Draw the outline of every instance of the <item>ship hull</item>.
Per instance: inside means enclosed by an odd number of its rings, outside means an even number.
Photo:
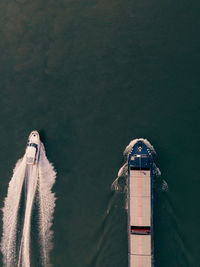
[[[154,246],[153,235],[153,174],[152,170],[153,162],[152,156],[150,151],[143,141],[138,141],[133,147],[128,160],[128,250],[128,267],[154,267],[154,254],[153,250]]]

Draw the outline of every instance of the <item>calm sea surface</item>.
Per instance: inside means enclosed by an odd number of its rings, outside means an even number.
[[[158,165],[169,187],[168,192],[155,192],[155,251],[156,267],[200,267],[200,228],[200,177],[199,170],[200,160],[199,149],[200,85],[199,64],[200,60],[199,13],[200,1],[144,0],[109,0],[42,0],[9,0],[0,2],[0,187],[0,208],[3,203],[15,163],[24,153],[27,138],[31,130],[36,129],[40,132],[49,159],[54,165],[57,171],[57,180],[54,188],[57,198],[53,224],[54,238],[54,247],[51,253],[51,261],[54,267],[127,267],[127,216],[124,206],[124,195],[111,192],[110,187],[123,161],[123,150],[130,140],[139,137],[147,138],[154,146],[158,155]],[[2,234],[2,212],[0,218],[0,234]],[[31,265],[38,267],[37,263]],[[2,257],[0,263],[2,267]]]

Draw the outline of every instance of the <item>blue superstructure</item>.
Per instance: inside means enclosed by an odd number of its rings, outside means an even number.
[[[151,152],[150,150],[145,143],[141,140],[139,140],[133,147],[131,152],[129,155],[128,164],[130,168],[141,170],[139,169],[151,169],[153,161]]]

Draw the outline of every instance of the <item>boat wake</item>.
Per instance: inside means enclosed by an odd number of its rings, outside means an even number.
[[[147,139],[139,138],[140,139],[135,139],[131,141],[130,142],[125,149],[123,153],[125,162],[121,168],[119,169],[117,177],[114,181],[111,186],[111,190],[118,192],[125,192],[127,196],[127,188],[128,168],[128,158],[131,151],[134,145],[140,140],[144,142],[150,150],[153,157],[157,156],[156,155],[156,152],[154,148]],[[159,191],[168,191],[168,185],[166,181],[161,177],[161,173],[159,168],[157,167],[155,163],[153,163],[153,174],[154,179],[153,183],[154,187],[155,188]],[[127,207],[127,202],[126,204],[126,209]]]
[[[48,160],[46,156],[43,144],[41,142],[40,147],[40,156],[38,164],[34,165],[26,165],[26,156],[25,156],[17,162],[16,166],[13,171],[13,175],[9,184],[7,196],[4,201],[3,214],[3,231],[1,243],[1,251],[3,255],[3,262],[6,267],[16,266],[29,267],[31,266],[31,251],[30,247],[31,241],[32,212],[36,207],[38,210],[38,224],[33,226],[37,228],[39,241],[41,248],[41,265],[46,266],[50,266],[49,257],[49,252],[52,248],[52,244],[51,242],[53,233],[51,229],[55,204],[55,197],[51,190],[54,183],[55,183],[56,173],[52,165]],[[23,223],[20,224],[20,206],[24,196],[24,206]]]

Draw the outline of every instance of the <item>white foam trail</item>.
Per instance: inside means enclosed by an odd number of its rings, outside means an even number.
[[[168,190],[168,186],[167,182],[163,179],[162,184],[162,191],[167,192]]]
[[[56,197],[51,191],[53,184],[55,183],[56,173],[52,165],[48,160],[46,156],[43,144],[41,142],[40,149],[40,155],[38,164],[33,166],[26,165],[26,156],[19,160],[13,172],[13,175],[9,184],[8,193],[4,203],[3,214],[3,233],[1,243],[1,249],[3,256],[3,260],[4,266],[9,267],[17,266],[20,267],[30,267],[30,240],[31,218],[34,201],[38,201],[39,207],[39,234],[42,253],[42,262],[45,267],[50,266],[49,257],[49,252],[52,247],[51,241],[53,232],[51,230]],[[17,256],[17,243],[16,245],[17,230],[18,214],[20,206],[20,201],[22,194],[22,190],[24,182],[26,187],[25,208],[24,221],[21,239],[19,245],[19,253]],[[39,198],[35,198],[37,194]]]
[[[121,186],[119,184],[119,178],[123,177],[127,177],[128,173],[128,162],[127,162],[119,169],[117,177],[114,181],[111,186],[111,190],[115,191],[119,191],[122,190]]]
[[[46,156],[45,151],[43,144],[41,144],[40,152],[39,171],[39,189],[38,187],[39,193],[39,221],[40,233],[40,237],[42,248],[43,265],[46,266],[50,266],[49,257],[49,253],[52,248],[52,241],[51,243],[53,232],[51,229],[55,204],[55,199],[56,201],[55,195],[51,190],[53,185],[54,185],[56,177],[56,173],[53,166],[48,160]]]
[[[30,267],[30,237],[31,217],[32,209],[36,191],[38,178],[38,167],[37,165],[35,166],[27,166],[27,178],[26,176],[27,182],[27,193],[26,206],[24,224],[23,230],[20,247],[18,263],[18,267],[22,266],[25,267]]]
[[[3,256],[3,262],[5,266],[10,267],[16,266],[16,240],[17,220],[19,207],[22,189],[25,175],[26,165],[26,159],[24,156],[22,160],[21,158],[17,163],[16,166],[13,171],[13,175],[9,184],[7,196],[5,199],[4,204],[4,208],[2,209],[3,213],[3,233],[1,243],[1,249]]]

